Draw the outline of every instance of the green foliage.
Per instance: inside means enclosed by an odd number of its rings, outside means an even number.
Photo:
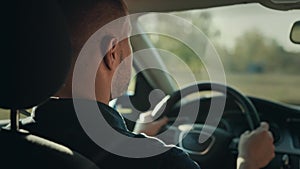
[[[213,16],[210,12],[191,11],[185,12],[174,13],[174,14],[187,20],[193,25],[178,22],[178,26],[185,32],[185,38],[190,39],[198,36],[190,32],[192,25],[198,27],[214,44],[220,56],[226,71],[230,72],[249,73],[279,73],[300,74],[299,64],[300,66],[300,52],[291,52],[286,50],[276,41],[273,38],[267,37],[257,29],[251,29],[247,31],[235,40],[235,45],[231,50],[226,46],[219,43],[218,39],[221,34],[219,29],[213,24]],[[153,41],[155,47],[166,50],[179,57],[192,69],[194,73],[203,70],[203,65],[200,60],[190,48],[181,42],[170,37],[159,35],[150,35],[150,37]],[[163,30],[170,30],[170,26],[156,17],[156,29]],[[153,27],[153,23],[148,25]]]
[[[299,65],[300,61],[300,53],[291,52],[287,51],[274,40],[274,39],[266,37],[260,32],[254,29],[246,32],[241,36],[236,39],[236,44],[231,55],[227,53],[228,61],[225,65],[228,70],[235,72],[244,72],[257,73],[270,72],[291,73],[293,74],[300,73]]]
[[[194,71],[198,71],[203,67],[201,61],[191,49],[183,44],[177,40],[169,37],[156,35],[151,35],[151,37],[155,37],[155,36],[159,37],[159,40],[155,43],[154,44],[155,47],[166,50],[172,53],[177,56],[185,63]],[[180,67],[177,67],[177,69],[180,69]]]

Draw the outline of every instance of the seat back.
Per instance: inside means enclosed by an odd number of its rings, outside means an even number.
[[[96,165],[86,158],[78,153],[73,151],[66,147],[42,138],[30,134],[26,132],[15,132],[4,130],[0,131],[0,162],[1,168],[14,169],[22,168],[27,169],[98,169]]]
[[[0,164],[1,168],[47,168],[70,168],[74,169],[89,168],[97,168],[91,161],[66,147],[36,136],[32,135],[26,131],[18,129],[19,117],[18,109],[23,109],[30,108],[43,102],[57,91],[63,83],[66,77],[70,67],[71,51],[67,28],[64,22],[64,18],[57,3],[52,0],[12,0],[10,1],[5,1],[0,5],[7,8],[9,12],[5,14],[1,14],[4,19],[1,28],[3,45],[1,45],[0,66],[0,76],[1,80],[0,93],[0,107],[11,110],[11,129],[0,129]],[[12,16],[15,16],[14,21]]]

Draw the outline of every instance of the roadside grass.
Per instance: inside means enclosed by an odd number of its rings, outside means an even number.
[[[239,74],[231,74],[226,76],[228,83],[232,85],[241,91],[250,96],[252,96],[269,99],[274,101],[278,101],[293,104],[300,105],[300,75],[272,74],[249,74],[245,75]]]
[[[269,99],[273,101],[277,101],[291,104],[300,105],[300,75],[277,74],[273,73],[263,74],[246,74],[240,73],[238,74],[226,73],[226,83],[231,86],[245,94],[249,96],[253,96],[261,98]],[[188,75],[184,72],[179,70],[171,70],[171,74],[176,76],[177,83],[181,87],[187,86],[188,84],[192,82]],[[208,73],[202,72],[198,72],[194,71],[194,75],[197,81],[209,81]]]
[[[9,110],[0,109],[0,120],[5,119],[9,119]]]
[[[0,107],[0,120],[7,119],[11,118],[10,117],[10,110],[2,109]],[[26,116],[21,114],[20,117],[21,118],[25,118]],[[29,112],[32,110],[27,110]]]

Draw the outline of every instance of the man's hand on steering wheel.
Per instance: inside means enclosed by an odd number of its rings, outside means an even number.
[[[239,153],[237,161],[237,168],[240,169],[258,169],[266,166],[275,156],[275,148],[273,144],[274,139],[273,138],[272,134],[269,130],[269,125],[265,122],[261,122],[261,124],[259,127],[252,131],[247,131],[242,134],[240,138],[239,145],[238,147]]]
[[[149,111],[141,114],[139,119],[136,123],[133,132],[139,134],[139,133],[143,133],[149,136],[156,136],[159,132],[163,126],[165,126],[168,122],[168,118],[166,117],[164,117],[155,121],[151,121],[153,120],[151,115],[151,111]]]

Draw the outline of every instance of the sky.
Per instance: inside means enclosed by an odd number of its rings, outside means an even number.
[[[292,43],[289,38],[289,34],[293,23],[298,20],[300,20],[300,10],[282,11],[273,10],[262,6],[258,4],[239,5],[228,7],[218,8],[214,8],[206,11],[212,12],[213,18],[213,22],[216,27],[221,30],[220,42],[225,43],[229,47],[233,47],[235,39],[246,31],[255,28],[259,30],[266,36],[272,37],[278,41],[286,50],[291,51],[300,51],[300,46]]]

